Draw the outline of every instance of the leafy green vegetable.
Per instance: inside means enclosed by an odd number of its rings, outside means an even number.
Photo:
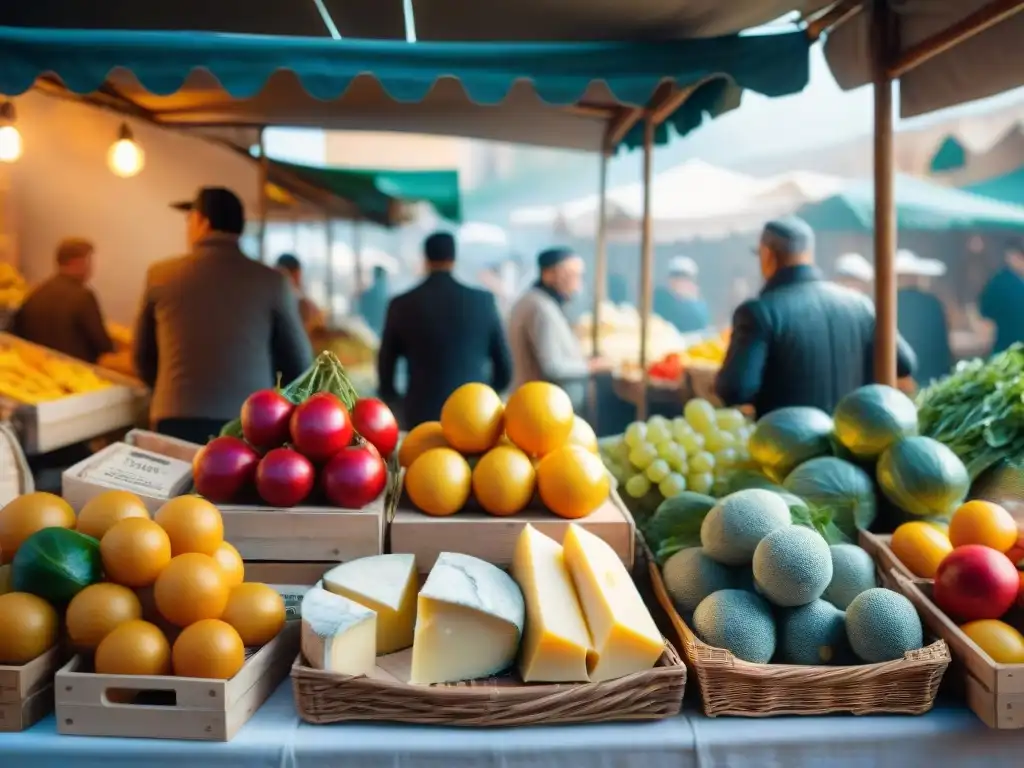
[[[1024,345],[1018,343],[986,361],[980,359],[960,363],[954,372],[921,392],[917,399],[920,433],[945,444],[963,461],[972,480],[1003,459],[1015,460],[1024,455]]]
[[[644,527],[643,532],[648,543],[658,556],[660,563],[662,549],[671,549],[666,556],[684,548],[700,546],[700,531],[704,518],[717,502],[714,498],[693,492],[685,491],[673,497],[664,500]]]

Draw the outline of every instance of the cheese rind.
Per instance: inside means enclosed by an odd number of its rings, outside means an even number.
[[[585,682],[589,680],[587,661],[592,643],[576,591],[565,563],[561,545],[528,524],[518,538],[513,557],[512,575],[522,590],[526,606],[526,622],[518,667],[524,682]]]
[[[525,618],[523,595],[515,581],[505,572],[478,558],[456,553],[441,553],[418,597],[418,610],[412,656],[411,683],[426,684],[463,681],[491,676],[511,666],[518,650]]]
[[[613,679],[652,668],[657,662],[664,650],[664,640],[623,563],[613,549],[603,540],[576,524],[571,524],[563,540],[564,557],[580,600],[595,649],[588,665],[591,682],[598,682]]]
[[[377,654],[384,655],[412,646],[416,616],[417,590],[418,585],[415,556],[411,554],[387,554],[362,558],[335,566],[323,576],[323,586],[327,591],[346,597],[376,612],[377,616]]]
[[[354,676],[370,675],[376,664],[376,614],[371,610],[345,597],[331,593],[318,586],[310,589],[302,599],[301,650],[309,665],[314,668]]]

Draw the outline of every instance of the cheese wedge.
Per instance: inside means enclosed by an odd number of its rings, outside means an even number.
[[[518,651],[525,615],[523,596],[518,586],[508,574],[487,562],[471,556],[453,553],[441,553],[419,595],[412,656],[411,684],[428,684],[469,680],[491,676],[511,666]]]
[[[563,542],[564,557],[581,603],[594,646],[594,652],[588,665],[590,680],[596,682],[613,679],[652,668],[663,652],[664,641],[625,566],[612,548],[600,538],[576,524],[570,524]]]
[[[313,587],[304,595],[301,606],[301,652],[312,668],[356,676],[370,675],[376,664],[376,616],[373,611],[347,598],[329,592],[319,587]]]
[[[564,561],[562,546],[527,523],[518,538],[513,557],[511,573],[522,590],[526,606],[526,622],[519,662],[519,671],[524,682],[581,682],[590,680],[586,661],[591,650],[591,640],[578,598]]]
[[[323,575],[323,586],[327,591],[346,597],[376,612],[377,616],[377,655],[387,654],[412,646],[416,616],[417,589],[418,585],[415,556],[411,554],[387,554],[362,558],[338,565]]]

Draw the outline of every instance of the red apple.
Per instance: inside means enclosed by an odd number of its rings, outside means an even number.
[[[380,454],[386,459],[391,455],[397,445],[399,433],[398,424],[392,412],[384,402],[375,398],[362,398],[355,403],[351,415],[355,431],[368,442],[376,447]]]
[[[256,472],[256,488],[259,495],[266,503],[274,507],[293,507],[305,500],[313,488],[315,480],[315,471],[311,462],[298,452],[288,448],[277,448],[270,451],[261,459]]]
[[[193,480],[197,493],[214,503],[220,503],[232,501],[253,482],[259,459],[258,454],[243,440],[230,436],[216,437],[197,452],[193,460]]]
[[[333,456],[351,443],[354,433],[348,410],[338,397],[330,393],[325,392],[315,394],[297,406],[292,414],[290,423],[291,441],[294,448],[316,464],[326,462]]]
[[[331,504],[344,509],[360,509],[375,500],[384,491],[387,481],[387,472],[384,462],[376,449],[371,444],[357,444],[341,450],[328,462],[322,473],[322,481],[324,492]]]
[[[984,619],[1000,619],[1014,603],[1020,590],[1020,578],[1014,565],[1003,553],[984,545],[965,545],[955,549],[943,559],[937,570],[933,590],[933,596],[937,605],[959,623]]]
[[[256,391],[247,398],[241,409],[241,422],[243,434],[247,442],[261,451],[278,447],[288,441],[290,419],[295,406],[277,391],[272,389]]]

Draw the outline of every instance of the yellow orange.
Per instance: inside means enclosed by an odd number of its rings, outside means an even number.
[[[1016,522],[1010,513],[998,504],[981,500],[973,500],[962,504],[954,513],[949,524],[949,539],[954,547],[970,544],[984,545],[1004,553],[1010,551],[1017,542],[1019,534]]]
[[[74,528],[76,520],[74,510],[63,498],[47,492],[36,492],[19,496],[0,509],[0,554],[5,562],[11,562],[22,542],[34,533],[44,528],[53,527]]]
[[[896,557],[916,576],[929,579],[934,578],[940,563],[953,549],[951,542],[939,529],[921,520],[901,524],[894,532],[890,542],[890,547]]]
[[[218,548],[213,557],[221,567],[224,573],[226,582],[229,588],[235,587],[244,581],[244,563],[240,555],[235,547],[229,543],[225,541]]]
[[[215,619],[206,619],[195,623],[183,630],[176,640],[172,650],[172,662],[175,676],[210,679],[230,679],[241,670],[245,660],[245,651],[243,642],[237,631],[226,622]]]
[[[101,540],[106,532],[116,523],[129,517],[150,518],[149,512],[139,497],[127,491],[112,490],[101,493],[89,500],[78,515],[77,531]]]
[[[455,390],[444,403],[440,417],[440,422],[444,438],[451,447],[460,452],[467,454],[482,453],[495,445],[502,435],[504,406],[499,396],[491,387],[480,383],[468,383]]]
[[[82,650],[94,650],[107,635],[123,623],[142,618],[142,606],[135,592],[127,587],[112,583],[96,583],[85,588],[72,599],[67,608],[65,620],[68,636],[73,644]]]
[[[187,553],[173,558],[157,579],[154,588],[154,598],[160,614],[173,625],[184,628],[200,620],[220,618],[228,603],[229,589],[222,569],[212,557],[197,553]]]
[[[429,421],[421,424],[412,429],[403,439],[399,447],[399,462],[402,468],[408,468],[414,460],[427,450],[440,447],[450,447],[444,436],[440,421]]]
[[[274,639],[285,625],[286,617],[286,609],[283,597],[274,589],[262,583],[242,583],[231,590],[226,608],[221,619],[236,630],[246,647],[260,647]]]
[[[157,676],[171,674],[171,649],[166,637],[158,627],[148,622],[140,620],[132,620],[121,624],[107,635],[98,645],[95,655],[95,671],[100,674]]]
[[[109,581],[129,587],[143,587],[152,585],[171,560],[171,543],[166,531],[149,518],[129,517],[113,525],[106,533],[100,543],[100,550],[106,576]]]
[[[999,620],[977,620],[960,626],[961,630],[990,657],[997,663],[1004,664],[1019,664],[1024,663],[1024,636],[1017,629]]]
[[[511,395],[505,408],[505,431],[511,441],[529,455],[542,456],[566,444],[573,429],[574,414],[571,400],[564,390],[551,383],[537,381],[524,384]]]
[[[599,457],[574,444],[553,450],[543,458],[537,467],[537,483],[540,496],[544,505],[558,516],[569,519],[577,519],[589,515],[608,499],[610,491],[610,482],[608,473]]]
[[[435,516],[448,516],[461,510],[468,500],[471,489],[472,471],[466,459],[452,448],[436,448],[425,452],[413,462],[406,472],[404,482],[405,490],[414,505],[427,514]]]
[[[584,448],[596,454],[599,450],[597,436],[593,429],[588,422],[577,415],[578,416],[574,416],[572,427],[567,440],[568,444],[574,444]]]
[[[473,495],[484,510],[496,516],[506,516],[513,515],[525,508],[533,497],[536,485],[536,474],[531,458],[514,446],[500,446],[492,449],[479,459],[472,473],[472,483]]]
[[[44,653],[56,644],[58,638],[59,618],[53,607],[43,599],[31,594],[19,592],[11,592],[0,596],[0,665],[21,665],[31,661]]]
[[[212,556],[224,541],[223,520],[217,507],[199,496],[189,495],[174,498],[162,506],[157,512],[154,519],[167,533],[170,538],[173,556],[189,553],[198,553]]]

